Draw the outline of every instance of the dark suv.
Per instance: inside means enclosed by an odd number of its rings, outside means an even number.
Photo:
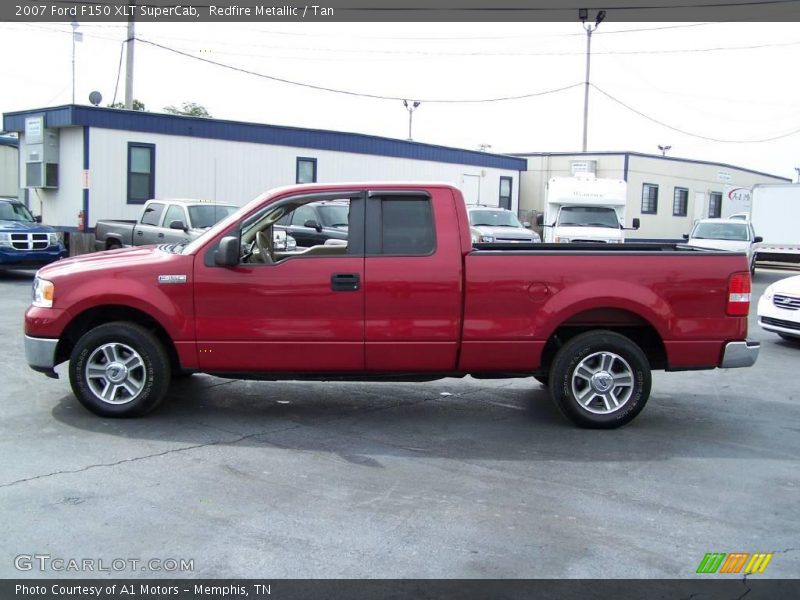
[[[346,243],[348,236],[348,223],[349,203],[345,201],[336,200],[309,203],[301,206],[278,221],[277,225],[286,230],[296,241],[298,247],[308,247],[325,244],[326,240],[340,240]]]

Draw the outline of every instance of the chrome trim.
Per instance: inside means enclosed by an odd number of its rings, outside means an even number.
[[[29,366],[37,370],[44,369],[52,369],[55,365],[56,349],[59,339],[37,338],[25,335],[24,343],[26,359]]]
[[[779,294],[773,294],[773,305],[778,308],[789,310],[796,310],[800,309],[800,298],[795,297],[787,295]]]
[[[749,340],[744,341],[728,342],[725,346],[722,359],[720,364],[720,368],[736,368],[752,366],[756,362],[760,348],[760,342]]]

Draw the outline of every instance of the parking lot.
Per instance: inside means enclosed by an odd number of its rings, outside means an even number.
[[[55,381],[29,370],[23,357],[22,316],[29,301],[32,272],[0,273],[0,373],[3,422],[0,444],[0,510],[5,517],[0,544],[0,577],[79,577],[88,573],[18,568],[16,556],[40,554],[67,560],[192,560],[192,570],[175,573],[129,566],[88,576],[334,578],[608,578],[691,578],[706,552],[776,552],[763,577],[795,577],[800,570],[800,410],[794,369],[800,365],[800,348],[756,327],[755,306],[766,285],[793,273],[759,269],[755,276],[749,336],[762,341],[761,357],[753,368],[724,371],[655,373],[651,401],[634,423],[613,432],[574,429],[551,404],[545,389],[532,379],[498,381],[449,379],[423,384],[244,382],[197,376],[176,384],[167,402],[147,419],[103,420],[84,410],[72,395],[63,364]]]

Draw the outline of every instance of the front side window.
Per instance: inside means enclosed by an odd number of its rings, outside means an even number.
[[[643,183],[642,193],[641,212],[643,214],[657,214],[658,196],[658,185]]]
[[[141,224],[146,225],[157,226],[160,224],[161,216],[164,210],[165,204],[154,202],[148,205],[143,214],[141,220]]]
[[[687,216],[688,204],[688,189],[676,187],[674,190],[673,209],[673,216]]]
[[[185,221],[185,216],[184,211],[182,207],[177,205],[170,205],[167,211],[164,221],[164,227],[170,227],[173,221],[180,221],[185,226],[187,225]]]
[[[709,196],[709,212],[708,214],[709,218],[719,218],[721,215],[722,193],[718,192],[711,192]]]
[[[317,159],[311,158],[298,157],[296,165],[296,183],[300,184],[307,183],[313,183],[317,181]]]
[[[130,142],[128,146],[127,191],[127,203],[132,204],[142,204],[155,196],[155,144],[150,144]]]

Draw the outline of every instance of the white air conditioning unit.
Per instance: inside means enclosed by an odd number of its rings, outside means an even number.
[[[23,155],[25,166],[25,177],[24,188],[58,188],[59,184],[58,170],[59,154],[59,130],[44,128],[44,116],[26,117]]]

